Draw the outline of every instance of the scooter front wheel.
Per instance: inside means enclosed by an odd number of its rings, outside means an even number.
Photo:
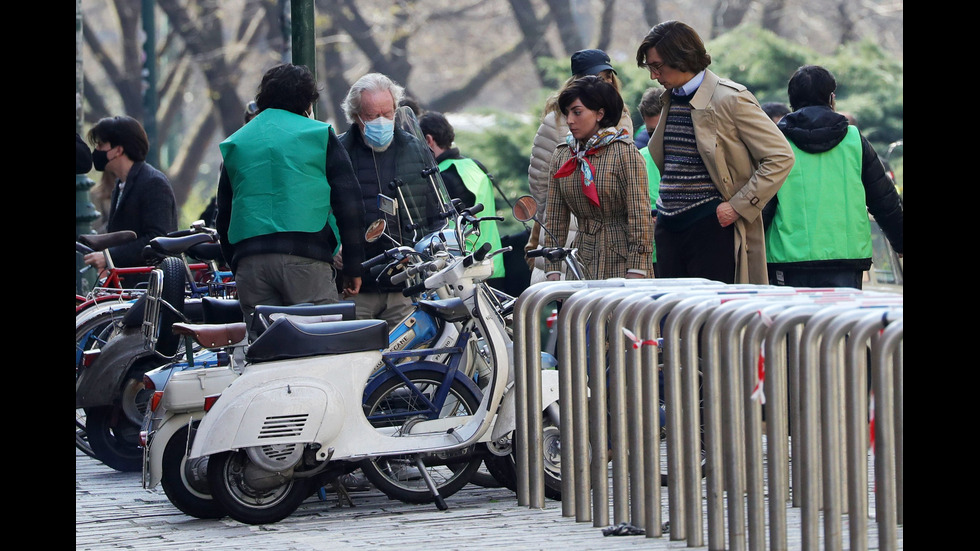
[[[208,458],[187,459],[187,448],[189,428],[185,426],[174,433],[165,444],[162,462],[161,485],[172,504],[184,513],[195,518],[208,519],[216,519],[226,516],[225,509],[212,497],[207,478]]]
[[[545,414],[543,421],[543,433],[542,446],[544,474],[544,489],[545,497],[558,501],[562,500],[561,475],[561,448],[559,427]],[[513,491],[517,490],[517,476],[515,452],[503,456],[491,455],[484,460],[487,468],[494,478],[505,487]]]
[[[432,503],[436,500],[410,455],[373,458],[362,462],[361,468],[366,477],[380,490],[390,498],[417,504]],[[399,378],[393,377],[379,386],[364,402],[364,412],[375,427],[397,425],[423,414],[427,406],[418,394]],[[482,457],[466,457],[467,450],[453,450],[465,456],[455,461],[450,458],[423,457],[427,472],[435,484],[441,498],[445,499],[457,492],[469,482],[471,476],[480,468]],[[459,380],[454,380],[439,417],[472,415],[476,412],[482,398]],[[418,370],[404,373],[419,392],[431,400],[442,383],[443,374],[436,371]]]
[[[212,495],[224,509],[230,517],[240,522],[253,525],[275,523],[289,516],[311,493],[310,479],[289,477],[267,471],[252,462],[244,450],[216,454],[208,457],[207,477]]]

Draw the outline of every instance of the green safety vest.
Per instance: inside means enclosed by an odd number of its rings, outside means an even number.
[[[488,175],[472,159],[466,158],[446,159],[438,164],[441,173],[451,166],[455,166],[465,186],[475,197],[475,201],[484,205],[486,216],[496,216],[496,210],[493,191],[493,185]],[[474,250],[488,242],[492,245],[491,252],[501,248],[499,230],[495,221],[485,221],[480,224],[480,235],[474,242],[466,244]],[[493,278],[504,277],[505,271],[502,253],[493,257]]]
[[[659,193],[660,173],[649,151],[649,147],[645,146],[639,150],[646,163],[649,186],[649,192],[651,208],[655,209]],[[652,248],[652,257],[654,264],[656,261],[656,246],[654,241]]]
[[[330,187],[325,175],[326,153],[331,125],[283,110],[270,108],[264,110],[251,121],[218,145],[232,186],[232,212],[229,227],[229,241],[233,244],[252,237],[283,232],[320,232],[328,222],[339,242],[339,235],[330,202]]]
[[[801,150],[789,139],[790,144],[796,156],[794,166],[777,194],[778,202],[774,218],[766,233],[766,250],[767,262],[780,264],[785,263],[870,258],[872,254],[870,227],[862,178],[862,145],[858,129],[850,125],[845,137],[834,149],[821,153],[808,153]]]

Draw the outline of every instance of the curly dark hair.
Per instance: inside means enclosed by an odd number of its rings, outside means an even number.
[[[575,80],[560,93],[558,99],[558,107],[563,114],[567,115],[569,107],[576,99],[580,100],[585,107],[593,111],[604,110],[603,116],[599,123],[602,128],[614,126],[620,121],[624,108],[624,103],[621,96],[614,86],[606,82],[600,76],[590,75]]]
[[[316,82],[309,67],[287,63],[272,68],[265,73],[258,88],[255,99],[259,111],[269,108],[282,109],[301,115],[305,115],[309,109],[310,105],[320,98]]]

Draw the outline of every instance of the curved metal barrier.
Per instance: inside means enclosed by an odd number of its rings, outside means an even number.
[[[659,376],[662,370],[666,419],[667,500],[671,540],[687,540],[689,546],[703,546],[706,532],[710,549],[766,549],[778,549],[788,548],[787,507],[800,507],[800,540],[804,549],[817,549],[822,524],[825,549],[841,549],[846,515],[850,550],[868,549],[869,501],[873,498],[879,549],[895,549],[902,513],[902,342],[902,295],[839,288],[823,289],[724,284],[693,278],[543,282],[528,288],[515,303],[514,330],[517,431],[518,504],[544,508],[541,417],[527,412],[540,410],[540,321],[543,308],[557,300],[563,302],[555,327],[558,345],[563,515],[599,526],[608,526],[611,506],[613,521],[644,528],[647,537],[663,537]],[[874,493],[869,492],[868,469],[874,459]]]

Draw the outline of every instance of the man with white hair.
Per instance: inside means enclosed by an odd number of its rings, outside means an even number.
[[[381,218],[393,220],[379,209],[379,195],[390,197],[397,195],[396,182],[400,185],[403,194],[418,188],[418,182],[426,167],[422,157],[418,153],[421,147],[427,147],[411,134],[396,128],[395,113],[404,95],[404,88],[383,74],[371,73],[362,77],[353,84],[342,104],[343,111],[350,128],[338,138],[348,152],[361,190],[367,224]],[[412,300],[401,294],[402,287],[393,285],[386,280],[379,281],[365,273],[359,293],[352,297],[356,305],[357,318],[385,319],[392,330],[413,310]],[[390,244],[380,240],[366,245],[364,257],[370,259],[382,253]],[[389,230],[396,232],[400,229],[390,225]],[[399,222],[395,216],[394,225]]]

